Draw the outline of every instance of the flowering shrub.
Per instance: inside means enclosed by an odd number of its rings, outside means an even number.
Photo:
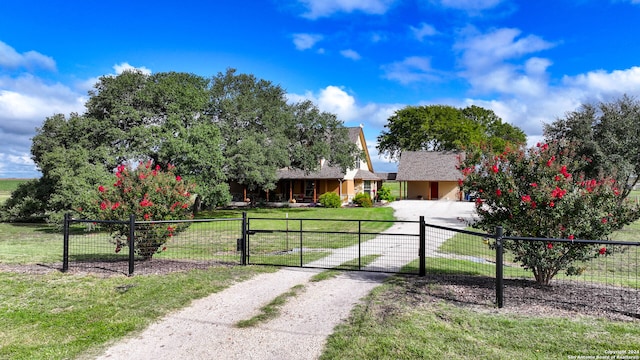
[[[152,167],[151,161],[144,163],[140,163],[137,168],[132,169],[124,165],[118,166],[113,185],[98,185],[98,208],[97,213],[100,220],[127,220],[132,213],[138,221],[182,220],[192,217],[191,206],[191,195],[195,185],[185,182],[180,176],[173,173],[174,167],[169,165],[165,172],[158,166]],[[150,259],[156,253],[165,249],[164,245],[168,239],[188,227],[188,223],[169,224],[165,223],[150,223],[136,226],[134,247],[136,253],[146,259]],[[113,236],[116,247],[115,251],[119,252],[122,247],[128,245],[129,238],[129,224],[105,224]]]
[[[550,144],[540,144],[529,150],[507,150],[500,155],[467,154],[458,166],[465,178],[458,181],[462,191],[476,194],[475,207],[479,219],[472,226],[493,234],[496,226],[503,226],[505,235],[542,238],[583,239],[605,240],[610,233],[639,218],[638,207],[621,197],[620,185],[610,178],[586,179],[580,174],[571,172],[591,159],[574,156],[570,144],[557,142]],[[580,244],[571,242],[509,241],[503,241],[504,248],[514,254],[514,259],[527,269],[532,271],[538,283],[547,284],[562,269],[569,275],[580,274],[584,269],[579,266],[580,262],[609,254],[612,250],[592,244]]]

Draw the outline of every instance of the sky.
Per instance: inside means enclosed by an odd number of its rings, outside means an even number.
[[[324,111],[336,114],[347,126],[362,126],[376,172],[394,172],[398,164],[378,154],[376,141],[392,113],[407,106],[448,105],[462,108],[474,104],[494,111],[502,120],[523,129],[531,145],[541,139],[543,126],[584,104],[615,100],[625,94],[640,100],[640,0],[565,0],[543,1],[484,0],[333,0],[178,1],[148,0],[61,1],[33,0],[28,2],[4,1],[0,4],[0,178],[31,178],[41,176],[30,155],[31,139],[48,115],[82,113],[89,92],[100,76],[115,75],[133,67],[149,73],[176,71],[212,77],[230,67],[282,86],[291,102],[310,99]]]

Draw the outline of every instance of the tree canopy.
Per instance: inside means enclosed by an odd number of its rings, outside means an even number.
[[[590,177],[598,177],[603,175],[612,176],[617,182],[622,191],[623,198],[627,196],[637,182],[637,176],[640,172],[640,101],[625,95],[619,99],[608,102],[600,102],[596,104],[583,104],[579,109],[567,113],[564,118],[560,118],[550,124],[545,125],[544,134],[547,141],[567,140],[575,144],[577,156],[582,157],[588,160],[580,170]]]
[[[349,142],[347,130],[335,115],[319,111],[315,105],[307,101],[289,104],[284,89],[268,81],[230,69],[209,79],[194,74],[170,72],[149,75],[138,71],[127,71],[117,76],[102,76],[89,94],[85,114],[57,114],[45,119],[42,126],[37,129],[32,144],[32,158],[42,173],[41,179],[27,183],[3,206],[2,215],[6,220],[29,216],[43,216],[88,206],[93,199],[89,196],[120,165],[151,161],[153,165],[165,170],[170,166],[176,166],[175,172],[197,185],[197,205],[201,203],[211,206],[227,202],[229,198],[228,181],[234,181],[253,189],[274,189],[277,180],[275,171],[283,166],[312,171],[318,168],[321,157],[344,168],[351,166],[357,154],[356,145]],[[21,200],[17,195],[31,194]]]
[[[435,151],[461,150],[483,146],[489,146],[497,152],[501,152],[508,146],[518,147],[526,143],[526,136],[522,130],[501,120],[494,112],[474,105],[461,109],[444,105],[430,105],[428,106],[409,106],[399,110],[389,118],[384,130],[378,137],[378,150],[394,158],[398,158],[402,151],[430,150]]]

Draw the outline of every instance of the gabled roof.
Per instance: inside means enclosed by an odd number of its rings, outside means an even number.
[[[277,179],[283,179],[301,180],[306,179],[343,179],[347,174],[341,170],[339,166],[329,166],[325,161],[319,171],[311,172],[308,173],[303,170],[285,168],[277,171]],[[348,139],[354,143],[358,143],[359,139],[364,148],[367,164],[370,170],[372,170],[372,167],[362,128],[360,127],[348,127]],[[358,169],[354,178],[356,179],[369,180],[380,180],[380,178],[371,171],[361,169]]]
[[[298,169],[281,169],[277,171],[277,178],[280,179],[340,179],[344,178],[345,174],[339,167],[335,166],[328,166],[324,164],[319,171],[311,172],[307,173],[306,171]]]
[[[398,181],[455,181],[462,177],[461,173],[456,167],[458,164],[458,158],[465,155],[457,152],[408,151],[403,151],[400,157],[397,178]]]
[[[359,169],[356,173],[354,177],[354,179],[365,180],[371,180],[375,181],[382,180],[380,177],[373,173],[369,171],[361,169]]]

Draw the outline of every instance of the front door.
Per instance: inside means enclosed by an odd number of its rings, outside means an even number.
[[[439,191],[438,186],[438,182],[431,182],[430,185],[430,198],[431,200],[435,200],[438,199]]]

